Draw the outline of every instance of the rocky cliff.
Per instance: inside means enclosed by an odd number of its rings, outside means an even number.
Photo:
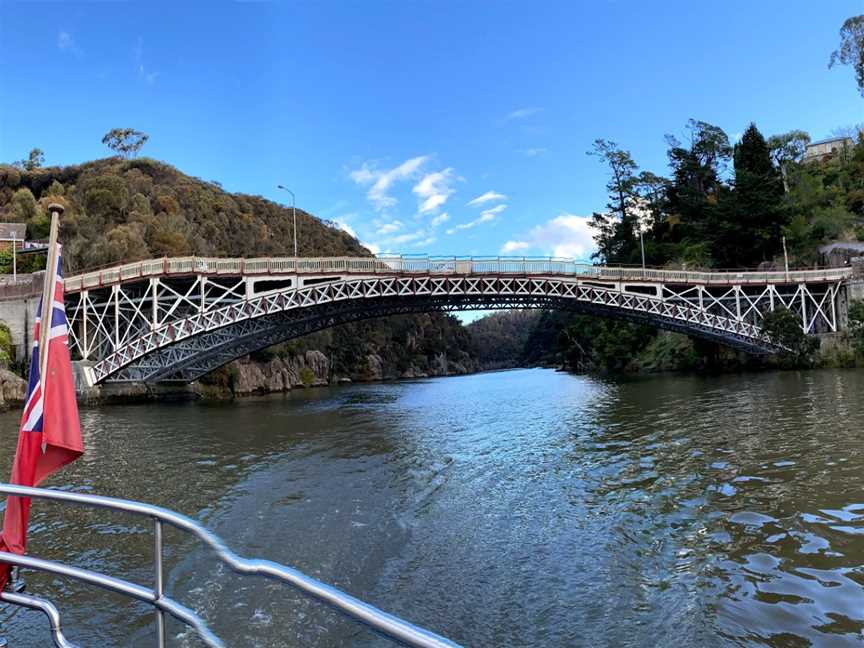
[[[371,382],[387,380],[421,378],[472,373],[478,370],[477,362],[464,352],[452,358],[442,351],[429,357],[421,356],[418,361],[401,367],[387,358],[388,353],[370,352],[361,357],[350,367],[334,371],[331,357],[317,349],[309,349],[302,352],[286,352],[263,359],[254,355],[236,361],[202,381],[197,390],[200,395],[207,397],[224,397],[283,392],[294,389],[353,382]]]

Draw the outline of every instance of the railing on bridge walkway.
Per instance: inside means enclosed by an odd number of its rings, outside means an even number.
[[[775,283],[780,284],[841,281],[851,276],[851,268],[831,268],[783,271],[697,271],[654,268],[601,266],[571,259],[526,257],[445,257],[423,256],[378,256],[380,257],[235,258],[180,257],[146,260],[88,272],[67,278],[65,282],[67,293],[148,277],[197,274],[220,275],[266,275],[339,273],[344,274],[380,274],[395,273],[414,274],[565,275],[609,281],[731,285]]]
[[[237,574],[265,576],[294,588],[305,595],[327,604],[354,620],[365,624],[385,637],[412,648],[460,648],[457,644],[378,609],[335,588],[309,577],[297,570],[268,560],[242,558],[231,551],[221,539],[190,518],[167,509],[135,501],[57,490],[0,484],[0,494],[49,500],[123,512],[151,519],[154,525],[153,586],[147,587],[112,576],[32,556],[0,552],[0,562],[74,579],[151,605],[156,613],[156,645],[161,648],[167,645],[166,614],[193,628],[207,647],[221,648],[225,645],[200,616],[168,595],[164,587],[163,552],[163,529],[167,525],[191,534],[210,548],[224,565]],[[48,617],[55,646],[59,648],[76,648],[63,634],[59,614],[55,606],[47,600],[10,591],[1,591],[0,601],[43,611]]]

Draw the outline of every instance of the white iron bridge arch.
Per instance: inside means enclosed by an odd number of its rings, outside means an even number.
[[[251,351],[338,324],[377,316],[412,312],[523,308],[564,309],[639,322],[716,341],[758,355],[779,351],[761,332],[763,314],[782,306],[799,315],[802,329],[809,333],[836,331],[845,306],[843,286],[851,271],[845,268],[783,272],[702,272],[595,266],[566,259],[417,257],[231,259],[186,257],[142,261],[70,277],[65,281],[72,357],[87,362],[89,381],[189,382]]]

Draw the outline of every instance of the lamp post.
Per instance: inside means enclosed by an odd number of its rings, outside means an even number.
[[[293,227],[294,249],[294,254],[295,260],[298,256],[297,229],[296,214],[296,207],[295,203],[296,201],[294,192],[282,185],[277,185],[277,188],[283,190],[287,192],[291,195],[292,201],[292,213]]]

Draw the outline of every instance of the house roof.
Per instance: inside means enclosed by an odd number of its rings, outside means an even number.
[[[0,223],[0,240],[24,240],[26,237],[26,223]]]
[[[853,142],[852,138],[847,136],[842,136],[838,137],[834,137],[812,142],[808,144],[808,147],[820,145],[837,142]]]
[[[824,245],[819,248],[819,252],[823,254],[829,254],[836,250],[842,250],[858,252],[864,252],[864,242],[858,241],[840,241]]]

